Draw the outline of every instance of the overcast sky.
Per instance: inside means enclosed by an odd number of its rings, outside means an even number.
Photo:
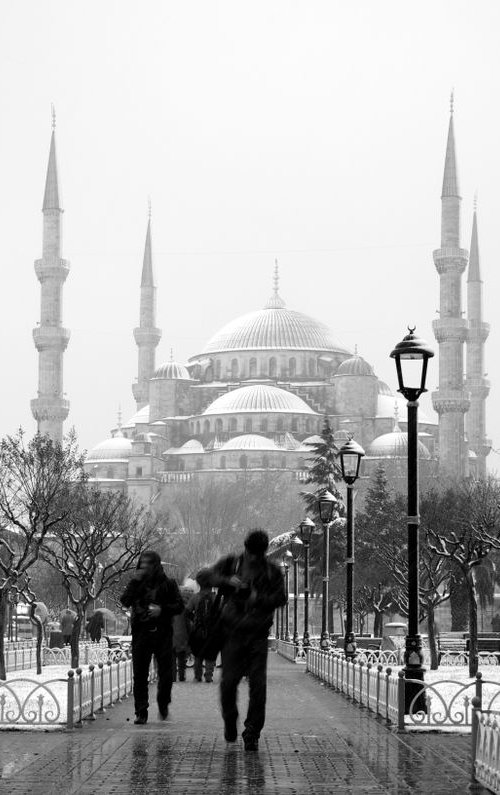
[[[493,324],[486,351],[486,369],[493,384],[487,408],[487,431],[499,449],[500,324],[495,318],[500,286],[498,211],[500,116],[498,111],[500,6],[497,0],[415,2],[312,0],[145,0],[139,3],[126,0],[26,0],[3,3],[0,32],[1,170],[0,210],[3,283],[0,298],[3,377],[0,436],[20,426],[34,431],[29,402],[37,392],[37,356],[30,333],[39,318],[39,288],[32,262],[41,255],[42,200],[50,137],[52,101],[57,110],[57,146],[64,215],[63,254],[72,264],[64,290],[64,321],[72,336],[65,358],[65,390],[72,404],[66,428],[74,424],[85,449],[108,437],[121,403],[125,419],[135,412],[131,385],[137,373],[137,350],[131,332],[138,322],[140,275],[147,219],[147,199],[151,196],[155,271],[158,289],[158,324],[163,332],[156,363],[168,360],[170,347],[180,362],[201,351],[209,337],[230,319],[263,306],[271,291],[274,258],[279,257],[282,295],[288,306],[327,322],[337,339],[363,355],[393,388],[396,374],[389,353],[410,322],[437,349],[430,326],[439,305],[439,284],[431,252],[440,245],[440,198],[451,87],[455,88],[455,123],[462,204],[462,247],[469,247],[474,191],[478,191],[480,249],[485,290],[485,319]],[[438,359],[430,367],[429,388],[438,385]],[[490,468],[498,469],[498,454],[490,454]]]

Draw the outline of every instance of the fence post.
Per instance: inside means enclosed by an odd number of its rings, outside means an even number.
[[[400,670],[398,674],[398,731],[404,731],[405,723],[404,724],[405,716],[405,674],[403,670]]]
[[[82,726],[82,699],[83,695],[82,684],[82,669],[77,667],[76,671],[78,687],[77,691],[78,705],[78,720],[75,726],[80,727]]]
[[[96,720],[96,717],[94,711],[95,687],[95,667],[92,663],[89,667],[91,677],[90,682],[90,694],[91,704],[90,711],[89,720]]]
[[[386,714],[385,716],[387,721],[389,722],[389,683],[390,677],[392,673],[392,670],[389,666],[386,670],[385,687],[385,700]]]
[[[73,716],[74,708],[74,671],[69,669],[68,674],[67,699],[67,729],[73,730],[74,726],[74,714]]]
[[[113,700],[112,673],[112,665],[110,661],[108,661],[107,666],[108,664],[109,676],[109,707],[112,708],[114,707]]]
[[[372,663],[368,661],[366,668],[367,673],[366,674],[366,700],[368,709],[370,709],[370,691],[371,677],[371,673]]]
[[[120,660],[118,659],[116,660],[117,682],[117,702],[121,702],[122,700],[120,690]]]
[[[100,713],[104,713],[106,711],[104,705],[104,667],[102,662],[98,662],[98,666],[100,677],[100,706],[98,710]]]
[[[481,703],[479,698],[476,696],[472,698],[472,722],[471,741],[472,745],[471,762],[471,774],[469,791],[477,791],[478,787],[475,772],[475,766],[477,750],[478,724],[478,719],[477,710],[481,710]]]

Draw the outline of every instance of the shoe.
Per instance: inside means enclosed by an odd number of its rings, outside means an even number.
[[[237,738],[237,729],[235,724],[226,724],[224,731],[224,737],[227,742],[235,742]]]
[[[257,752],[258,750],[258,740],[254,738],[250,737],[246,737],[245,739],[244,737],[244,750],[247,752]]]
[[[164,721],[167,720],[169,713],[169,711],[168,706],[161,710],[159,710],[159,712],[160,720]]]
[[[204,680],[208,683],[212,683],[213,682],[213,678],[209,677]]]
[[[136,725],[142,725],[146,724],[148,719],[148,715],[146,714],[140,714],[138,715],[137,715],[134,721],[135,726]]]
[[[203,681],[202,680],[201,677],[197,678],[199,677],[195,677],[194,681],[199,682]]]

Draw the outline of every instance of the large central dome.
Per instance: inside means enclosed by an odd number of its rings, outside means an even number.
[[[302,313],[286,308],[284,302],[280,297],[276,286],[273,294],[264,308],[241,316],[227,324],[210,339],[204,349],[204,354],[212,354],[230,351],[255,350],[304,350],[349,353],[345,346],[335,341],[326,325]]]

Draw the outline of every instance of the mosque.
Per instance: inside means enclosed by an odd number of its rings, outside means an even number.
[[[184,364],[171,359],[157,367],[154,356],[162,334],[156,323],[156,288],[154,283],[151,219],[149,214],[141,278],[139,325],[133,332],[138,351],[138,374],[132,388],[137,410],[133,417],[113,429],[109,438],[97,444],[88,454],[86,470],[102,489],[120,490],[148,505],[161,496],[167,501],[170,487],[207,478],[229,480],[275,472],[287,483],[300,489],[307,476],[308,459],[327,415],[340,443],[352,435],[366,450],[364,474],[369,476],[381,463],[395,488],[405,489],[407,448],[406,403],[378,378],[372,365],[338,341],[323,323],[287,306],[280,293],[278,268],[276,263],[271,295],[263,307],[231,320]],[[484,346],[490,327],[482,319],[482,297],[476,207],[474,211],[470,254],[460,247],[460,198],[457,175],[452,101],[446,150],[442,195],[441,246],[433,254],[440,281],[440,314],[432,325],[439,348],[439,388],[432,396],[434,410],[431,417],[419,411],[419,451],[422,481],[441,475],[456,477],[468,475],[484,476],[491,443],[485,433],[485,403],[490,387],[484,376]],[[40,322],[32,334],[39,354],[39,391],[31,406],[40,431],[60,440],[69,408],[62,384],[63,356],[71,335],[62,325],[62,290],[70,264],[61,257],[61,215],[56,157],[54,121],[43,205],[43,256],[34,263],[42,294]],[[462,313],[462,276],[467,270],[467,313]]]

